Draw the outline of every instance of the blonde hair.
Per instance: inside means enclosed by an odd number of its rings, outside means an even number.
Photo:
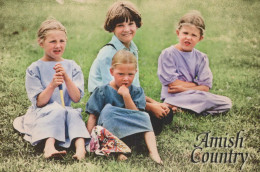
[[[52,30],[58,30],[63,31],[66,35],[67,37],[67,33],[66,29],[60,22],[53,18],[49,19],[48,19],[41,23],[41,24],[38,30],[37,35],[38,38],[41,42],[45,40],[47,33]]]
[[[197,27],[200,31],[201,37],[204,34],[205,28],[204,20],[202,16],[199,11],[194,10],[187,13],[183,16],[181,18],[178,24],[178,30],[180,30],[183,25],[193,25]]]
[[[119,50],[113,57],[111,65],[111,68],[115,68],[117,66],[115,65],[126,64],[133,64],[137,70],[137,62],[136,58],[133,53],[129,52],[131,51],[123,50]]]
[[[106,18],[104,25],[104,29],[109,32],[113,32],[117,24],[119,23],[126,22],[124,21],[128,22],[128,20],[133,21],[134,21],[137,27],[140,28],[142,24],[141,18],[141,14],[140,14],[135,6],[131,2],[125,1],[118,1],[120,2],[115,2],[109,9],[107,13]]]

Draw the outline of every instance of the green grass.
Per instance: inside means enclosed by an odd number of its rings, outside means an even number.
[[[177,42],[175,31],[176,24],[181,16],[188,11],[193,9],[200,10],[206,22],[206,32],[205,39],[197,45],[197,48],[208,55],[214,78],[212,93],[228,96],[233,100],[232,110],[226,114],[204,117],[186,113],[178,113],[174,118],[174,122],[170,125],[165,127],[161,135],[157,137],[159,152],[165,163],[164,167],[155,165],[148,157],[146,150],[143,148],[141,152],[134,150],[128,161],[117,163],[114,157],[102,157],[92,154],[88,154],[86,160],[79,162],[72,160],[73,150],[63,160],[45,160],[41,153],[37,151],[18,134],[12,127],[13,120],[18,116],[25,114],[30,104],[25,91],[25,70],[31,63],[39,59],[43,53],[36,40],[36,33],[40,23],[51,15],[62,22],[68,30],[68,43],[64,57],[75,60],[81,67],[84,73],[85,81],[85,95],[81,102],[72,106],[84,108],[89,96],[87,92],[87,80],[90,67],[100,48],[109,41],[112,35],[104,31],[103,24],[107,9],[115,1],[87,0],[83,3],[66,0],[63,6],[53,0],[35,1],[23,0],[0,0],[0,133],[0,171],[145,171],[239,171],[242,163],[240,159],[235,163],[199,163],[195,164],[191,162],[191,154],[194,148],[194,144],[199,144],[196,140],[197,135],[210,130],[213,136],[224,137],[227,133],[231,136],[235,136],[238,131],[243,130],[244,144],[242,148],[233,148],[234,152],[247,152],[250,156],[243,167],[242,171],[259,171],[259,134],[260,96],[259,92],[260,86],[259,80],[260,76],[259,32],[260,4],[258,0],[209,0],[205,1],[197,0],[167,0],[163,1],[151,0],[134,0],[142,15],[143,25],[138,31],[134,40],[139,48],[139,60],[141,84],[147,95],[159,101],[161,86],[156,74],[158,56],[162,50]],[[228,151],[231,149],[213,148],[204,148],[204,152],[219,152]],[[87,115],[83,113],[84,120],[87,120]]]

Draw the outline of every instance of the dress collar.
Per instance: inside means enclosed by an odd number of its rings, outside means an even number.
[[[116,47],[117,51],[118,50],[124,49],[129,50],[128,48],[126,48],[124,44],[114,35],[113,34],[112,40],[109,42],[112,44]],[[133,52],[138,51],[137,47],[133,41],[131,41],[130,45],[130,51]]]

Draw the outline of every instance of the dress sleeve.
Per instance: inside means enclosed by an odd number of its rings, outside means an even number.
[[[104,89],[103,91],[102,87],[97,87],[93,92],[90,97],[86,105],[86,109],[85,112],[89,114],[94,114],[95,116],[99,116],[101,112],[105,105],[105,98]]]
[[[157,74],[161,83],[166,86],[167,85],[173,82],[178,79],[179,74],[177,73],[177,69],[175,64],[173,54],[169,52],[166,50],[164,50],[159,57],[158,62],[158,69]]]
[[[198,69],[197,76],[194,80],[194,82],[198,85],[204,85],[210,87],[208,88],[212,88],[212,84],[213,76],[211,71],[209,65],[208,57],[205,55],[202,60],[200,64],[199,65]]]
[[[81,99],[84,95],[84,77],[80,66],[76,64],[77,63],[73,61],[72,77],[72,80],[73,82],[77,87],[80,91],[80,93]]]
[[[37,98],[40,93],[44,90],[44,88],[41,83],[41,80],[38,69],[39,70],[36,66],[32,65],[28,67],[26,71],[26,77],[25,84],[28,97],[32,104],[34,108],[36,108]]]
[[[137,108],[141,110],[145,110],[146,104],[145,96],[144,91],[141,87],[134,87],[131,89],[133,89],[131,97],[132,97],[133,101],[137,107]]]

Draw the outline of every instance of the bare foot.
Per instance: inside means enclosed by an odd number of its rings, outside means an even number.
[[[74,159],[81,160],[85,159],[86,151],[85,150],[83,151],[76,151],[76,153],[72,156]]]
[[[84,159],[86,154],[85,145],[85,140],[82,138],[77,138],[75,142],[76,152],[73,156],[74,159],[80,160]]]
[[[117,160],[120,161],[124,161],[128,159],[124,154],[119,154]]]
[[[64,157],[62,156],[66,155],[67,152],[65,150],[61,151],[59,151],[55,149],[44,149],[44,156],[47,160],[47,158],[58,157]]]
[[[161,165],[163,165],[163,161],[161,159],[159,155],[155,155],[151,153],[149,153],[150,158],[158,164]]]

